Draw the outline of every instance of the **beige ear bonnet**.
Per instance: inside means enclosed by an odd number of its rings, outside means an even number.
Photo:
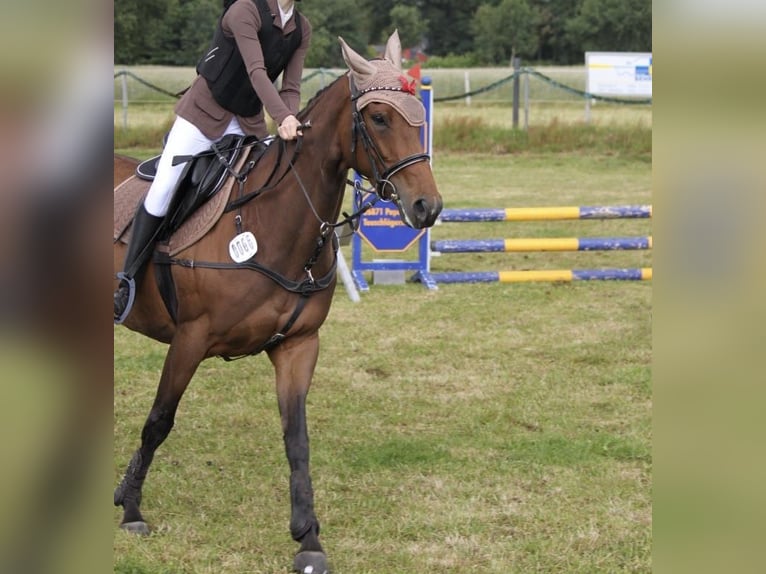
[[[388,40],[385,59],[368,61],[355,52],[340,38],[344,59],[349,67],[351,76],[360,95],[357,100],[357,109],[362,109],[372,102],[386,103],[396,109],[411,126],[422,126],[425,122],[425,110],[420,100],[415,94],[415,83],[406,77],[401,68],[401,50],[397,31]]]

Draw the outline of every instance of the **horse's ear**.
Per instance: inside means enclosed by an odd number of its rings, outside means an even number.
[[[376,73],[376,68],[367,60],[356,52],[340,37],[338,37],[341,45],[343,58],[349,68],[353,74],[358,83],[364,83],[365,78],[368,78]]]
[[[387,42],[384,57],[395,65],[398,70],[402,72],[402,51],[400,39],[398,33],[398,29],[395,29],[389,38]]]

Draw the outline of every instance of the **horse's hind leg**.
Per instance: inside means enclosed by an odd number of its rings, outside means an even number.
[[[204,337],[194,337],[194,329],[179,329],[174,337],[165,360],[156,397],[142,431],[141,446],[134,454],[128,466],[124,477],[114,493],[114,506],[122,505],[124,510],[121,528],[141,534],[149,534],[149,529],[139,510],[142,494],[142,487],[155,452],[166,438],[173,426],[177,406],[193,375],[205,355]]]
[[[323,574],[327,572],[326,556],[319,541],[319,523],[314,512],[314,500],[309,468],[309,443],[306,419],[305,403],[318,355],[318,335],[298,341],[288,340],[268,354],[275,368],[277,391],[286,452],[291,471],[290,478],[291,512],[290,528],[293,539],[300,542],[300,548],[294,559],[294,570],[303,573]]]

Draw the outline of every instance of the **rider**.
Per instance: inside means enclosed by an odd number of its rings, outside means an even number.
[[[310,22],[294,8],[294,0],[224,0],[224,13],[219,20],[210,49],[200,60],[197,66],[198,75],[175,107],[176,118],[158,163],[156,175],[144,200],[136,211],[132,233],[118,287],[114,294],[114,321],[121,324],[130,310],[128,303],[135,286],[134,279],[149,257],[160,224],[167,213],[184,164],[172,165],[173,156],[191,155],[205,151],[227,134],[252,135],[262,138],[268,135],[263,112],[264,108],[278,125],[278,136],[285,140],[293,140],[302,134],[296,115],[299,109],[301,80],[304,62],[311,38]],[[282,73],[281,89],[277,90],[273,82]]]

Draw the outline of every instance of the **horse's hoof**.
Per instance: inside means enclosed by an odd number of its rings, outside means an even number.
[[[143,521],[136,521],[132,522],[126,522],[121,524],[120,528],[128,532],[144,536],[148,536],[150,532],[148,525]]]
[[[302,551],[297,554],[294,559],[293,570],[302,574],[329,574],[326,556],[323,552],[313,551]]]

